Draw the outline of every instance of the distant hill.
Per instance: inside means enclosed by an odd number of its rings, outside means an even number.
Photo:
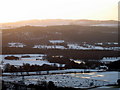
[[[2,35],[3,45],[4,46],[8,45],[9,42],[21,42],[32,46],[38,44],[46,44],[50,41],[48,40],[65,40],[66,43],[73,43],[88,42],[92,43],[99,42],[117,42],[118,40],[118,29],[115,27],[111,27],[91,26],[87,26],[71,25],[60,25],[62,26],[57,25],[59,26],[50,26],[44,27],[36,26],[25,26],[17,28],[11,29],[6,29],[2,31]]]
[[[116,27],[118,24],[118,22],[116,21],[110,20],[106,21],[92,20],[84,20],[86,19],[80,20],[74,20],[60,19],[47,19],[45,20],[29,20],[16,22],[6,23],[0,23],[0,28],[3,29],[14,28],[24,26],[29,26],[27,25],[32,26],[49,26],[64,25],[74,25],[89,26],[110,26],[114,27],[112,26]]]

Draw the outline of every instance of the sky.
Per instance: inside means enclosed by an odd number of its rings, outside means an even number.
[[[0,23],[14,22],[19,21],[25,20],[38,19],[82,19],[99,20],[117,20],[118,18],[118,3],[120,0],[0,0]]]

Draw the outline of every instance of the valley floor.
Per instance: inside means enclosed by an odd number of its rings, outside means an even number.
[[[117,80],[120,78],[118,77],[120,73],[118,72],[92,72],[90,73],[74,73],[62,74],[46,75],[40,75],[28,76],[24,76],[24,80],[24,81],[26,85],[33,84],[38,84],[38,82],[45,81],[50,82],[48,81],[53,81],[56,86],[61,87],[66,87],[81,88],[86,88],[99,87],[108,85],[113,84],[117,84]],[[23,77],[21,76],[5,76],[2,78],[4,81],[15,82],[19,82],[17,81],[23,80]]]

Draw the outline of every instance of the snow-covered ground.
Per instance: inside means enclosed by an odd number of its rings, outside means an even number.
[[[112,72],[98,72],[84,73],[80,73],[72,74],[68,74],[71,76],[83,78],[86,78],[91,79],[105,81],[110,83],[108,84],[115,84],[117,81],[119,77],[120,73],[118,72],[114,72],[110,71]]]
[[[2,64],[6,64],[9,63],[10,65],[21,66],[24,64],[22,63],[26,64],[27,63],[31,65],[36,65],[34,64],[38,65],[41,65],[46,64],[51,65],[52,63],[47,62],[49,61],[34,61],[30,60],[32,61],[24,60],[5,60],[3,61],[4,63]]]
[[[93,44],[95,45],[91,45],[86,42],[85,44],[83,41],[82,45],[74,43],[67,43],[67,46],[66,48],[64,45],[55,45],[57,44],[66,43],[64,40],[50,40],[48,41],[54,45],[40,45],[42,44],[38,45],[34,45],[32,48],[47,49],[70,49],[85,50],[120,50],[120,47],[117,46],[113,47],[104,47],[101,45],[118,45],[118,42],[107,42],[101,43],[103,42],[95,43]],[[21,47],[22,48],[26,46],[25,44],[18,42],[10,42],[9,44],[8,42],[8,47]]]
[[[40,60],[44,60],[44,57],[48,56],[45,54],[7,54],[5,55],[0,55],[0,61],[6,61],[4,62],[9,61],[16,61],[14,60],[6,60],[5,57],[10,56],[14,56],[19,58],[20,60],[18,61],[23,61],[21,60],[28,61],[36,61],[36,59]]]
[[[85,44],[84,45],[72,44],[67,44],[67,47],[60,45],[34,45],[33,49],[34,48],[45,49],[70,49],[83,50],[120,50],[120,47],[103,47],[101,46],[103,43],[96,43],[96,45]],[[114,45],[118,43],[113,43]],[[97,45],[101,45],[100,46],[95,46]],[[108,44],[109,44],[109,43],[108,42]],[[111,43],[110,42],[110,44],[111,44]]]
[[[102,71],[104,70],[91,69],[67,69],[63,70],[51,70],[50,69],[49,74],[60,74],[63,73],[61,74],[66,73],[78,73],[87,71],[94,72]],[[39,73],[42,74],[47,74],[49,72],[47,71],[38,71],[36,72],[29,72],[29,75],[33,75],[34,74],[35,75]],[[7,76],[13,75],[17,75],[15,74],[20,75],[21,75],[21,72],[16,72],[18,73],[3,73],[3,75],[9,75]],[[27,75],[27,73],[25,72],[23,72],[22,75]]]
[[[105,57],[99,61],[103,63],[108,63],[120,60],[120,57],[116,57],[106,58]]]
[[[101,42],[99,43],[95,43],[95,45],[118,45],[118,42],[107,42],[103,43]]]
[[[55,70],[49,71],[49,74],[54,74],[52,75],[36,75],[38,73],[34,72],[29,72],[30,75],[32,75],[32,76],[25,76],[25,83],[28,84],[37,84],[38,81],[52,81],[54,82],[56,86],[68,87],[81,88],[87,88],[97,86],[102,86],[110,84],[116,84],[119,77],[118,77],[120,74],[117,73],[119,72],[98,72],[96,71],[101,71],[103,70],[89,69],[68,69],[64,70]],[[47,64],[51,65],[55,63],[49,63],[48,61],[44,60],[42,60],[44,58],[41,58],[47,56],[44,54],[13,54],[11,55],[0,55],[0,60],[2,61],[3,59],[3,64],[10,63],[8,64],[15,65],[22,65],[24,63],[35,64],[40,65]],[[17,76],[11,76],[14,78],[12,78],[9,76],[4,76],[3,79],[3,80],[8,81],[16,81],[16,82],[23,79],[21,78],[23,77]],[[6,60],[3,58],[7,56],[16,56],[20,58],[20,60]],[[103,60],[107,60],[109,59],[114,61],[120,59],[118,56],[118,58],[114,58],[115,57],[111,58],[103,58]],[[42,71],[39,73],[43,74],[47,74],[47,71]],[[13,75],[14,74],[8,73],[3,73],[3,75]],[[82,73],[85,71],[90,71],[90,73]],[[21,58],[23,57],[21,56],[31,56],[29,57]],[[21,75],[20,71],[19,73],[16,74]],[[26,75],[26,71],[25,73],[22,73]],[[40,60],[36,60],[36,59],[40,59]],[[35,74],[33,75],[31,74]],[[65,74],[66,73],[68,74]]]
[[[47,65],[52,65],[55,63],[51,63],[47,61],[45,57],[48,55],[45,54],[11,54],[7,55],[0,55],[0,66],[4,65],[8,63],[12,65],[19,66],[23,65],[24,62],[24,64],[27,63],[31,65],[36,65],[34,64],[38,65],[49,64]],[[99,61],[103,62],[101,63],[110,63],[111,62],[120,60],[120,57],[115,57],[107,58],[109,57],[105,57]],[[7,56],[15,56],[20,58],[20,60],[9,60],[3,59]],[[76,60],[70,59],[72,60],[76,62],[76,63],[80,63],[84,61],[80,60]],[[30,56],[28,57],[21,57],[23,56]],[[57,63],[55,64],[59,66],[59,64]]]
[[[25,56],[35,57],[46,56],[46,54],[7,54],[5,55],[0,55],[1,56],[5,57],[6,56],[14,56],[18,57]]]
[[[98,60],[102,63],[110,64],[108,63],[116,61],[120,60],[120,57],[103,57],[103,59]],[[76,60],[74,59],[70,59],[70,60],[75,62],[76,63],[80,64],[81,63],[85,63],[84,60],[80,59]],[[95,60],[87,60],[90,61],[97,61]]]
[[[13,54],[9,55],[0,55],[0,62],[2,66],[3,64],[3,68],[5,64],[9,63],[10,65],[21,66],[24,64],[29,63],[27,64],[34,65],[41,65],[45,64],[52,65],[56,64],[59,68],[60,64],[56,63],[51,63],[44,58],[45,56],[46,58],[46,54]],[[15,56],[20,58],[20,60],[9,60],[3,59],[7,56]],[[21,56],[29,56],[31,57],[26,57],[24,58]],[[64,67],[64,64],[63,65]]]
[[[34,45],[33,49],[34,48],[45,49],[68,49],[64,47],[65,46],[59,45]]]
[[[66,41],[62,40],[49,40],[49,42],[53,44],[64,43]]]
[[[53,81],[56,86],[67,87],[82,88],[87,88],[97,86],[104,86],[110,84],[116,84],[116,82],[118,79],[118,72],[93,72],[89,73],[77,73],[65,74],[49,75],[43,75],[29,76],[25,76],[25,83],[28,84],[37,84],[38,81],[45,81],[50,82],[48,81]],[[4,77],[2,78],[6,81],[16,81],[16,82],[23,79],[21,78],[23,77],[14,77],[13,75],[13,78],[11,77],[12,78],[8,77]]]
[[[26,47],[26,45],[22,43],[16,42],[13,43],[13,42],[9,43],[8,42],[8,47],[19,47],[23,48],[25,45]]]
[[[106,47],[98,46],[87,44],[82,45],[74,44],[68,44],[67,47],[68,45],[68,49],[72,49],[85,50],[120,50],[120,47]],[[100,44],[102,44],[101,42]]]

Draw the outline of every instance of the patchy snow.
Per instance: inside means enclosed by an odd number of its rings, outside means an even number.
[[[38,81],[45,81],[50,82],[48,81],[53,81],[56,86],[67,87],[82,88],[88,88],[96,86],[104,86],[110,84],[115,84],[118,78],[118,72],[93,72],[89,73],[77,73],[65,74],[49,75],[43,75],[29,76],[25,76],[25,84],[37,84]],[[4,75],[3,80],[8,81],[17,81],[15,82],[22,80],[22,77],[14,77],[13,75],[13,78],[7,77],[6,78]]]
[[[66,49],[64,46],[60,45],[34,45],[33,49],[34,48],[38,48],[43,49]]]
[[[25,60],[4,60],[4,63],[2,64],[6,64],[9,63],[10,65],[21,66],[24,64],[22,63],[26,64],[27,63],[31,65],[36,65],[34,64],[39,65],[47,64],[51,65],[52,64],[47,61],[38,61],[40,60],[36,61],[32,61],[31,59],[31,61]]]
[[[33,49],[34,48],[45,49],[70,49],[83,50],[120,50],[120,47],[103,47],[102,45],[115,45],[119,44],[116,42],[112,42],[100,43],[95,43],[95,45],[91,45],[84,42],[85,43],[81,45],[77,44],[74,44],[68,43],[66,48],[64,45],[54,45],[56,44],[52,45],[34,45]],[[96,45],[100,45],[101,46],[98,46]]]
[[[60,43],[64,43],[66,41],[62,40],[49,40],[50,43],[55,44]]]
[[[103,62],[101,63],[108,63],[120,60],[120,57],[105,57],[99,61]]]
[[[87,50],[92,48],[88,48],[86,47],[80,46],[77,44],[68,44],[67,47],[68,45],[68,49],[76,49]]]
[[[58,66],[59,68],[61,65],[57,63],[51,63],[45,60],[32,60],[26,59],[28,60],[4,60],[3,63],[4,61],[3,65],[10,64],[10,65],[21,66],[24,64],[37,65],[43,66],[41,65],[45,64],[50,65],[54,65],[54,64]],[[63,68],[65,65],[66,64],[62,64]]]
[[[36,59],[41,60],[43,60],[43,57],[30,57],[28,58],[21,58],[21,60],[30,61],[36,61]]]
[[[26,45],[22,43],[16,42],[12,43],[14,42],[12,42],[7,44],[9,45],[7,46],[12,47],[19,47],[23,48],[25,45],[26,47]]]
[[[0,55],[1,58],[0,59],[1,67],[3,64],[3,66],[8,63],[11,65],[20,66],[22,66],[24,62],[25,65],[27,63],[31,65],[40,65],[40,66],[44,64],[51,65],[52,65],[56,64],[58,67],[61,66],[60,64],[56,63],[51,63],[47,61],[44,57],[46,57],[46,54],[13,54],[9,55]],[[9,60],[3,59],[7,56],[14,56],[19,57],[19,60]],[[31,56],[29,57],[21,58],[23,57],[21,56]],[[1,62],[2,62],[2,63],[1,64]],[[64,67],[64,64],[63,65]]]
[[[63,70],[51,70],[50,69],[49,74],[55,74],[68,73],[78,73],[87,71],[94,72],[102,71],[104,70],[91,69],[67,69]],[[39,73],[43,74],[47,74],[47,71],[36,71]],[[3,73],[3,75],[10,75],[14,73],[12,73]],[[29,72],[29,75],[34,74],[35,76],[36,72]],[[17,75],[21,75],[21,73],[19,72],[17,72]],[[25,71],[24,75],[28,74],[26,73]],[[64,66],[64,65],[65,64],[61,65]]]
[[[65,49],[65,47],[64,46],[56,45],[55,48],[58,49]]]
[[[101,71],[103,70],[91,69],[67,69],[63,70],[52,70],[48,73],[70,73],[68,72],[75,73],[87,71],[94,72]]]
[[[105,47],[92,45],[86,44],[82,45],[74,44],[67,44],[68,48],[66,49],[72,49],[85,50],[120,50],[120,47]],[[101,43],[97,43],[97,45],[104,45]],[[113,43],[116,44],[118,43]],[[110,44],[111,44],[111,43],[110,42]]]
[[[100,43],[102,42],[98,43],[95,43],[95,45],[118,45],[118,42],[108,42]]]
[[[109,72],[110,71],[106,72],[99,72],[85,73],[72,74],[68,74],[74,76],[75,77],[86,78],[98,80],[105,81],[109,82],[109,84],[113,84],[117,83],[118,78],[119,80],[119,75],[120,73],[118,72],[113,72],[115,71],[111,72],[113,71]]]
[[[94,43],[97,45],[103,45],[103,43]]]
[[[44,54],[7,54],[5,55],[0,55],[1,59],[0,57],[0,61],[4,60],[4,58],[8,56],[12,56],[19,57],[20,60],[30,60],[28,61],[33,60],[35,61],[36,59],[43,60],[44,58],[45,57],[48,55]],[[29,56],[24,58],[25,57],[22,56]]]
[[[75,87],[73,88],[80,87],[78,88],[85,87],[83,88],[87,87],[86,88],[90,87],[90,83],[93,82],[95,82],[93,83],[97,86],[107,85],[107,82],[95,80],[88,79],[84,79],[76,77],[74,77],[66,75],[48,75],[50,76],[45,75],[43,76],[39,76],[39,78],[37,77],[29,77],[25,79],[27,80],[25,81],[30,80],[34,83],[36,83],[36,81],[40,80],[50,82],[48,81],[53,81],[56,86],[67,87]],[[27,84],[30,82],[26,82],[26,85]]]
[[[14,56],[19,57],[24,56],[37,57],[42,56],[46,56],[46,54],[5,54],[7,55],[2,55],[3,57],[8,56]]]

